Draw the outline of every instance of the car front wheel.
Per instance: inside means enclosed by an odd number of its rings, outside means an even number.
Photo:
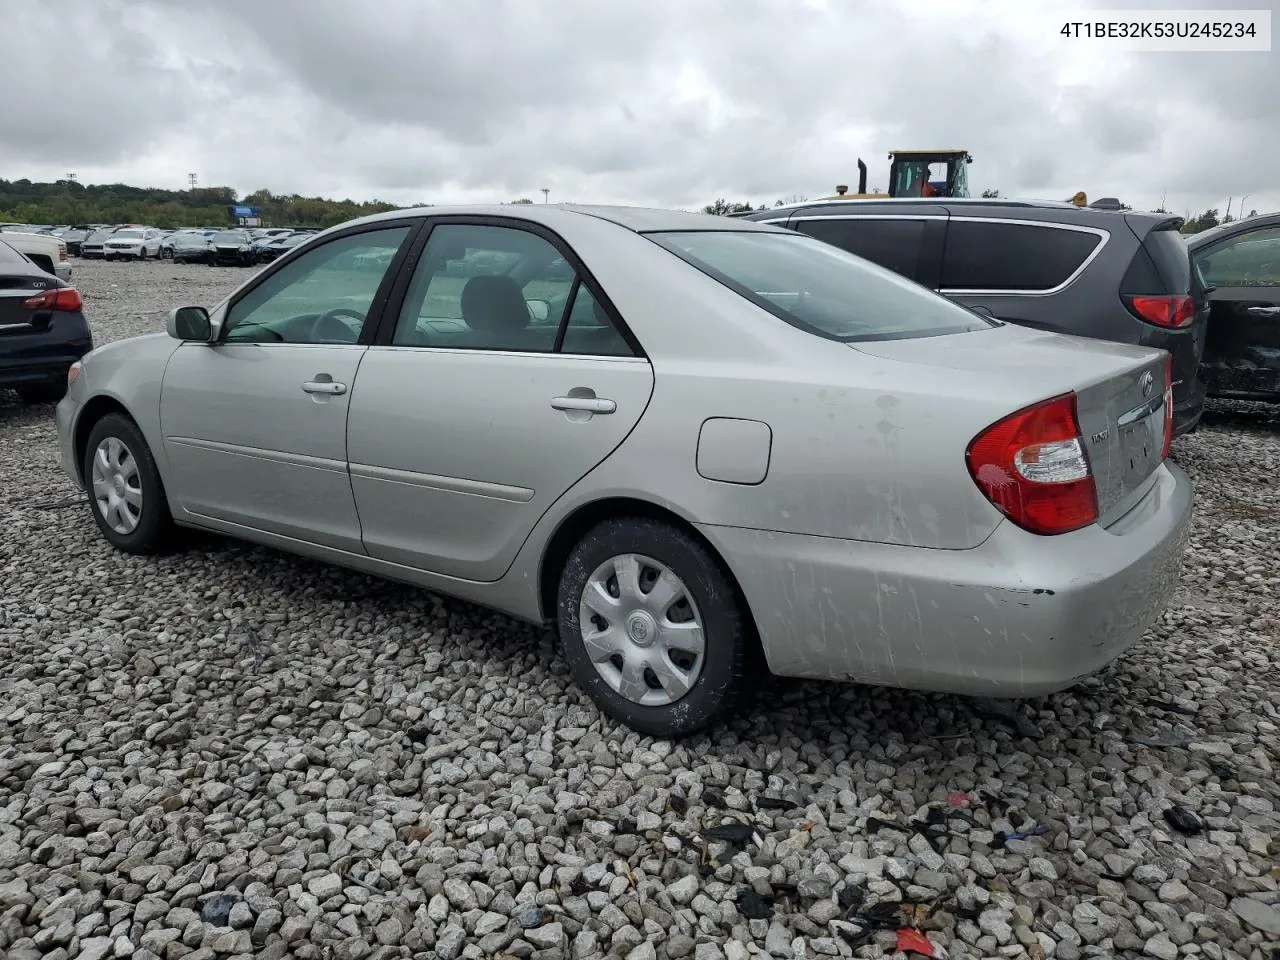
[[[577,683],[606,714],[639,732],[669,739],[704,729],[741,702],[748,689],[753,638],[733,583],[717,558],[693,536],[666,522],[637,517],[608,520],[587,533],[572,551],[561,574],[558,596],[558,626],[563,648]]]
[[[116,413],[102,417],[91,429],[84,455],[83,473],[91,507],[96,521],[105,538],[116,548],[126,553],[149,554],[159,552],[171,542],[174,526],[166,495],[151,451],[136,424],[126,416]]]

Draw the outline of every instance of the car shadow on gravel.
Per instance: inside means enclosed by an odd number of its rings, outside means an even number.
[[[752,700],[712,729],[681,741],[711,759],[725,759],[798,738],[822,756],[846,753],[853,742],[870,757],[890,758],[909,756],[927,762],[956,759],[982,745],[1015,751],[1019,742],[1094,736],[1099,714],[1119,730],[1143,728],[1124,719],[1131,703],[1128,683],[1105,673],[1058,695],[1018,701],[994,701],[850,683],[769,677]],[[564,725],[566,716],[596,715],[596,708],[572,681],[553,632],[470,603],[413,586],[358,573],[263,546],[245,544],[213,534],[194,531],[188,546],[165,562],[180,563],[183,554],[198,556],[215,581],[249,580],[259,584],[261,602],[281,611],[306,604],[322,617],[347,622],[410,622],[426,615],[446,628],[433,630],[419,652],[444,654],[444,662],[485,658],[477,670],[510,678],[513,688],[528,676],[531,656],[556,683],[546,702],[548,726]],[[235,601],[222,615],[254,627],[255,614]],[[370,665],[377,652],[377,637],[369,634],[367,647],[351,651]],[[621,725],[604,718],[604,728],[617,737],[636,736]],[[288,629],[282,625],[259,624],[266,636]],[[474,639],[478,634],[493,637],[478,653]],[[269,672],[281,663],[268,657],[261,668]]]

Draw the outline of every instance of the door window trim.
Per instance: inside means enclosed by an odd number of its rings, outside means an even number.
[[[648,357],[640,343],[600,284],[571,246],[555,231],[538,222],[494,215],[462,214],[424,215],[422,229],[401,251],[407,261],[399,264],[396,278],[383,309],[379,324],[369,345],[402,349],[511,355],[546,358],[551,356],[595,360],[606,359],[621,360],[634,359],[648,362]],[[396,345],[393,341],[396,326],[414,273],[435,227],[447,225],[484,226],[521,230],[536,235],[551,244],[575,271],[575,289],[584,285],[604,310],[610,321],[634,354],[632,358],[559,352],[573,305],[572,299],[566,302],[552,351],[491,350],[465,346]]]
[[[371,344],[383,318],[392,289],[403,268],[406,255],[424,229],[424,217],[418,216],[359,223],[338,229],[318,243],[304,242],[278,258],[234,293],[221,309],[222,319],[214,346],[225,344],[228,330],[227,321],[233,309],[249,294],[280,270],[286,267],[299,257],[320,249],[333,242],[357,235],[407,227],[408,231],[387,269],[372,300],[360,335],[355,344],[310,344],[254,342],[254,346],[273,347],[306,346],[366,347]]]
[[[1019,290],[1003,288],[939,288],[939,293],[948,296],[994,296],[1043,297],[1056,295],[1071,286],[1088,268],[1107,246],[1111,238],[1110,231],[1095,227],[1063,223],[1056,221],[1043,221],[1014,218],[995,218],[954,215],[949,218],[948,242],[950,238],[950,223],[960,222],[1001,224],[1019,226],[1029,226],[1092,234],[1101,240],[1075,270],[1065,280],[1050,288],[1027,290]],[[946,250],[944,245],[943,258],[945,264]]]

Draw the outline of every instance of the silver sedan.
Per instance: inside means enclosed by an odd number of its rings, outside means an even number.
[[[557,628],[576,679],[604,711],[641,732],[671,737],[698,729],[737,704],[764,673],[1013,698],[1062,690],[1121,655],[1160,613],[1177,581],[1191,509],[1191,482],[1167,457],[1171,428],[1167,353],[1039,332],[986,319],[871,263],[791,231],[732,219],[656,210],[535,205],[406,210],[354,221],[310,238],[216,305],[175,308],[165,333],[100,346],[74,367],[57,415],[63,466],[86,489],[101,534],[123,552],[150,553],[171,543],[177,527],[203,528],[425,587]]]

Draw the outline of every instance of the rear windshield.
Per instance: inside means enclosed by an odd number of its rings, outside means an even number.
[[[893,272],[821,241],[791,233],[714,231],[650,233],[646,236],[736,292],[794,326],[823,337],[844,342],[915,338],[984,329],[998,325]]]
[[[0,264],[10,267],[15,267],[20,264],[25,266],[28,262],[24,256],[9,246],[6,242],[0,241]]]
[[[248,241],[245,235],[233,232],[218,232],[211,238],[215,243],[226,244],[242,244]]]
[[[1144,243],[1170,293],[1183,294],[1190,292],[1192,279],[1190,255],[1185,239],[1177,230],[1169,229],[1152,230]]]

